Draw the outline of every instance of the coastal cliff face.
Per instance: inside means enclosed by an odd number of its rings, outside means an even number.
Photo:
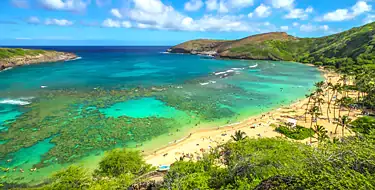
[[[71,60],[77,58],[76,54],[71,53],[51,51],[39,50],[24,49],[16,48],[17,49],[11,48],[0,48],[0,71],[5,69],[7,68],[25,65],[42,63],[49,62],[55,62]]]
[[[261,60],[278,60],[293,61],[305,63],[313,63],[317,65],[332,66],[339,67],[351,65],[359,65],[375,63],[375,22],[369,24],[336,34],[318,38],[299,38],[291,36],[283,32],[275,32],[256,35],[237,40],[230,41],[210,40],[194,40],[182,43],[167,50],[172,53],[185,53],[209,55],[222,58]]]

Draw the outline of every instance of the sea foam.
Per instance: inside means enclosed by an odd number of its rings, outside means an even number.
[[[82,57],[76,57],[75,59],[67,60],[66,59],[66,63],[68,61],[73,61],[82,59]]]
[[[20,106],[31,104],[31,103],[30,99],[31,100],[35,97],[20,97],[22,98],[14,99],[4,99],[0,100],[0,104],[4,104],[17,105],[22,105]]]
[[[249,66],[249,68],[254,68],[258,67],[258,64],[254,64],[256,65]]]

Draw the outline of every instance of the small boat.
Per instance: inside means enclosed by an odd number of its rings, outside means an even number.
[[[170,170],[170,165],[161,165],[159,166],[157,171],[161,172]]]
[[[46,86],[40,86],[40,88],[42,88],[43,89],[48,87]]]

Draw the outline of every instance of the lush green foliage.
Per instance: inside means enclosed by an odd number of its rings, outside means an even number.
[[[80,167],[76,166],[70,166],[70,167],[55,174],[52,178],[54,182],[49,186],[45,189],[59,190],[66,189],[73,189],[71,190],[80,189],[87,189],[92,181],[91,177],[87,172],[87,171]]]
[[[116,149],[106,153],[105,157],[101,161],[99,165],[99,169],[92,174],[79,166],[71,166],[55,174],[51,179],[49,184],[36,189],[56,190],[77,189],[99,190],[106,189],[128,189],[132,184],[141,180],[143,174],[151,170],[150,165],[146,164],[140,152],[136,151],[130,151],[122,149]]]
[[[310,137],[313,137],[314,133],[315,133],[314,130],[300,126],[296,126],[295,128],[292,128],[284,126],[280,126],[276,128],[276,132],[277,131],[282,134],[289,138],[297,140],[303,140]]]
[[[367,134],[368,134],[372,131],[370,130],[375,130],[375,118],[373,117],[368,116],[364,116],[352,122],[350,126],[351,126],[352,130],[358,133]]]
[[[7,58],[9,58],[17,56],[34,55],[36,55],[41,54],[47,52],[43,50],[33,50],[29,49],[13,48],[0,48],[0,59]]]
[[[142,156],[140,152],[138,151],[131,151],[124,149],[114,149],[107,153],[106,153],[105,157],[101,160],[99,164],[99,168],[100,169],[95,172],[101,175],[117,177],[123,174],[128,174],[128,173],[136,175],[141,175],[151,170],[151,166],[144,161]]]
[[[375,152],[371,151],[375,145],[375,141],[371,138],[359,139],[356,137],[345,138],[343,142],[334,144],[328,143],[315,148],[310,147],[299,143],[295,143],[279,139],[249,139],[241,141],[228,143],[209,154],[203,161],[195,162],[177,162],[171,169],[165,178],[164,185],[164,189],[192,189],[196,188],[201,189],[371,189],[375,188],[374,174],[375,172]]]

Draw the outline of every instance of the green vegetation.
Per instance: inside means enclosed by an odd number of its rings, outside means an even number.
[[[295,143],[280,139],[248,139],[241,141],[228,143],[206,155],[202,161],[194,162],[177,162],[171,169],[165,177],[163,187],[167,189],[277,189],[370,189],[375,188],[374,174],[375,170],[375,154],[371,149],[375,146],[374,141],[369,138],[365,140],[359,139],[355,137],[346,138],[344,142],[335,144],[329,143],[323,144],[317,148],[313,148],[299,143]]]
[[[297,126],[294,128],[292,128],[284,126],[280,126],[276,128],[276,131],[282,134],[291,139],[298,140],[303,140],[310,137],[314,137],[313,136],[315,133],[315,131],[311,129],[306,128],[301,126]]]
[[[77,190],[84,189],[91,190],[114,189],[126,189],[134,183],[139,181],[142,174],[149,171],[151,169],[150,165],[146,164],[139,152],[117,149],[116,149],[107,153],[100,163],[99,169],[92,175],[82,167],[73,165],[54,174],[51,179],[49,184],[36,189],[45,190],[57,190],[68,189]]]
[[[45,53],[47,51],[41,50],[24,49],[18,48],[0,48],[0,59],[13,58],[11,57],[21,56],[30,55],[28,56],[33,56]]]
[[[235,131],[235,134],[230,137],[235,141],[239,141],[243,140],[247,138],[246,133],[240,130],[239,131]]]
[[[375,130],[375,118],[373,117],[368,116],[364,116],[356,120],[351,123],[350,128],[354,131],[358,133],[365,134],[369,135],[372,130]]]
[[[104,157],[99,164],[99,170],[96,171],[97,174],[106,176],[117,177],[123,174],[125,174],[129,173],[135,175],[141,175],[147,172],[151,169],[150,165],[146,164],[142,157],[141,153],[138,151],[130,151],[123,149],[115,149],[107,153]]]

